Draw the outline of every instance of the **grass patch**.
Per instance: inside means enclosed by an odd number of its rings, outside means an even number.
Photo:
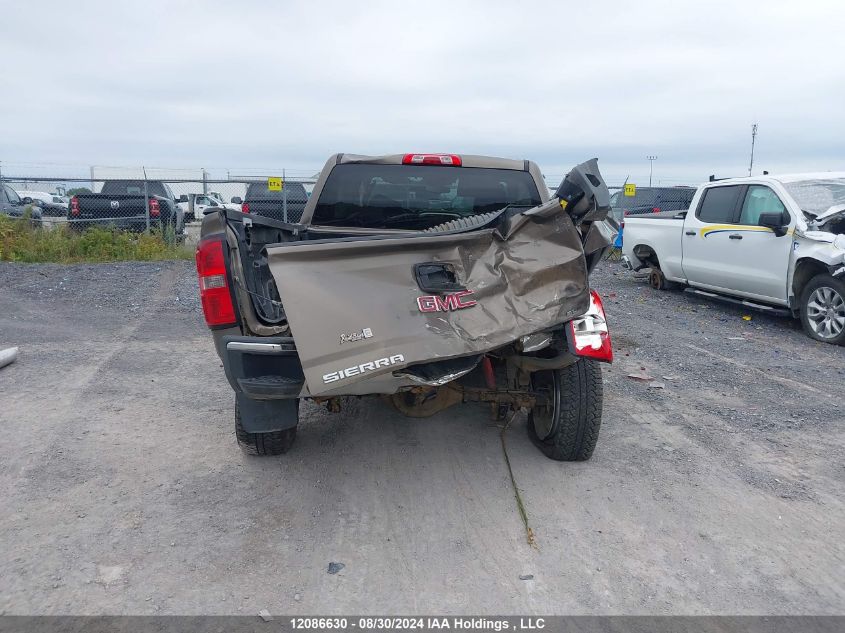
[[[48,262],[61,263],[127,261],[155,261],[193,258],[193,250],[176,242],[172,235],[163,234],[156,230],[149,233],[135,233],[105,228],[92,227],[80,232],[70,230],[66,225],[49,229],[33,226],[28,220],[15,219],[0,215],[0,261],[10,261],[32,263]]]

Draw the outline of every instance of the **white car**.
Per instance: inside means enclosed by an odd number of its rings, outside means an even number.
[[[691,287],[700,292],[726,296],[744,304],[771,310],[779,308],[800,319],[807,334],[818,341],[845,345],[845,172],[773,176],[769,175],[709,182],[698,188],[688,211],[625,217],[623,263],[632,270],[651,268],[650,281],[653,287],[663,289],[673,283]]]

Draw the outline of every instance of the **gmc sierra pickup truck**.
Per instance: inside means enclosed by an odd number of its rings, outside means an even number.
[[[406,416],[425,417],[464,401],[488,402],[495,418],[521,408],[528,409],[528,433],[536,445],[553,460],[587,460],[597,443],[602,411],[601,362],[612,361],[611,343],[601,299],[590,287],[588,276],[615,237],[615,223],[608,218],[609,196],[595,159],[574,167],[551,197],[537,165],[529,161],[454,154],[411,154],[374,157],[340,154],[329,158],[297,224],[225,209],[204,215],[196,257],[202,307],[227,377],[235,393],[235,432],[240,446],[253,455],[286,453],[296,434],[299,400],[308,398],[338,412],[342,396],[382,395]]]
[[[146,181],[146,189],[144,181],[130,180],[106,180],[98,194],[79,194],[72,197],[67,211],[69,226],[75,230],[82,230],[90,226],[109,226],[132,231],[143,231],[149,228],[168,228],[178,237],[184,236],[184,223],[183,212],[178,206],[172,191],[166,183],[159,181]]]
[[[623,261],[632,270],[650,268],[650,285],[661,290],[675,284],[690,287],[701,294],[718,295],[756,308],[785,312],[801,320],[805,332],[816,341],[845,345],[845,172],[775,176],[767,175],[710,182],[698,188],[688,211],[625,217]]]

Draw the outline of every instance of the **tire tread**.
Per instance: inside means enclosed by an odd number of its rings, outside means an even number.
[[[574,364],[556,371],[556,377],[560,385],[560,409],[557,429],[546,440],[540,440],[534,430],[532,417],[529,413],[528,428],[529,436],[545,455],[557,461],[584,461],[590,459],[597,443],[601,425],[603,388],[600,363],[589,359],[582,359]]]

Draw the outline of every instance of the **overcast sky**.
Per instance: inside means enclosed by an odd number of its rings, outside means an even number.
[[[413,2],[231,2],[23,2],[0,0],[0,61],[4,86],[0,109],[0,159],[4,171],[68,172],[72,165],[137,165],[220,169],[281,168],[313,172],[335,151],[371,154],[430,151],[488,154],[533,159],[549,174],[561,174],[577,162],[596,155],[608,182],[647,182],[649,154],[656,155],[654,181],[672,184],[747,173],[752,122],[759,122],[754,171],[845,170],[845,6],[841,1],[623,2],[439,1]]]

